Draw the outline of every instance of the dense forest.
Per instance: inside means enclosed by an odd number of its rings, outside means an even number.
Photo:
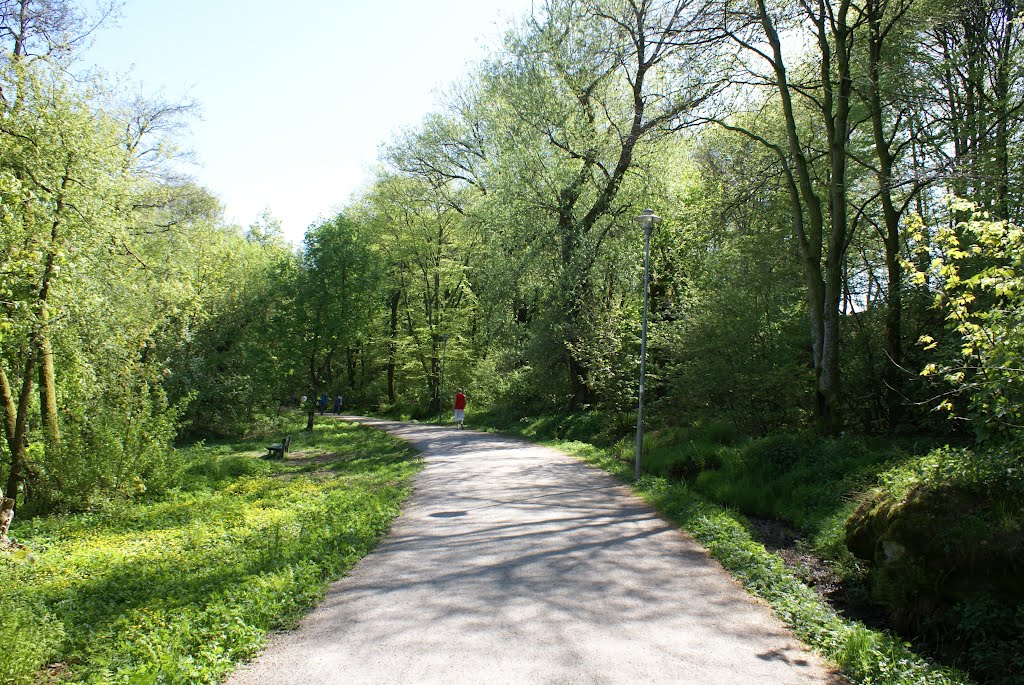
[[[0,311],[0,485],[19,518],[84,511],[113,499],[158,496],[183,477],[176,447],[191,440],[256,433],[302,396],[309,429],[316,419],[315,397],[343,395],[347,410],[431,419],[447,408],[457,387],[466,388],[472,416],[488,410],[504,417],[583,414],[609,444],[628,436],[636,419],[645,240],[635,217],[647,206],[663,218],[651,237],[646,416],[652,454],[675,431],[718,425],[761,446],[775,469],[833,465],[866,444],[903,445],[916,480],[856,476],[845,491],[846,546],[878,573],[872,594],[919,633],[954,634],[950,621],[995,635],[962,661],[993,682],[1010,682],[1024,665],[1005,658],[1024,632],[1021,438],[1024,427],[1024,216],[1024,94],[1021,11],[1015,0],[546,0],[507,32],[500,47],[445,92],[433,113],[382,145],[378,175],[334,217],[309,227],[301,247],[289,244],[270,214],[248,227],[227,224],[214,193],[180,174],[176,136],[191,115],[193,103],[129,95],[106,79],[82,72],[78,49],[99,18],[58,0],[0,2]],[[903,527],[907,539],[939,535],[940,507],[973,525],[943,562],[901,561],[886,527]],[[691,453],[674,472],[714,496],[716,463]],[[769,505],[745,507],[753,514],[780,514]],[[914,589],[886,595],[878,582]],[[876,472],[898,460],[886,451]]]

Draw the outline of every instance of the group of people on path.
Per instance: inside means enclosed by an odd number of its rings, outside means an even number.
[[[324,392],[317,401],[317,407],[321,415],[325,414],[329,401],[328,395]],[[343,395],[337,394],[334,399],[333,406],[333,414],[340,414],[343,406]],[[300,397],[292,395],[292,403],[295,408],[302,408],[306,403],[308,398],[305,394]]]
[[[318,402],[319,412],[322,416],[324,414],[329,403],[328,395],[326,393],[321,395]],[[337,414],[341,413],[343,402],[343,398],[341,394],[335,396],[332,409],[333,409],[332,413]]]

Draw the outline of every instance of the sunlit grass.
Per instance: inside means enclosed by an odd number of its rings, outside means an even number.
[[[0,601],[0,611],[10,608],[24,626],[24,636],[47,634],[56,639],[8,642],[0,659],[0,681],[32,682],[40,678],[39,667],[49,663],[64,681],[97,683],[138,682],[194,683],[216,681],[232,670],[237,662],[257,654],[269,630],[291,626],[322,595],[327,583],[343,575],[385,535],[420,465],[407,446],[377,431],[349,424],[327,424],[312,434],[296,435],[287,461],[260,459],[265,440],[195,447],[184,456],[192,462],[181,488],[159,501],[111,502],[97,511],[61,518],[20,522],[12,534],[32,551],[24,560],[3,559],[5,577],[16,588]]]

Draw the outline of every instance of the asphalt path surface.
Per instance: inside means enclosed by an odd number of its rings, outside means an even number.
[[[491,434],[354,417],[342,417],[388,431],[416,445],[427,464],[414,483],[414,491],[388,537],[344,578],[331,586],[324,601],[304,619],[297,630],[273,635],[264,653],[228,679],[235,685],[278,683],[606,683],[794,684],[843,682],[775,619],[766,606],[749,596],[694,540],[675,529],[612,477],[558,451]]]

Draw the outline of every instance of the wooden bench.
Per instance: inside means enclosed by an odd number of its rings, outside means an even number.
[[[291,440],[291,435],[285,437],[281,443],[278,443],[268,446],[268,452],[267,457],[272,457],[283,458],[289,449]]]

